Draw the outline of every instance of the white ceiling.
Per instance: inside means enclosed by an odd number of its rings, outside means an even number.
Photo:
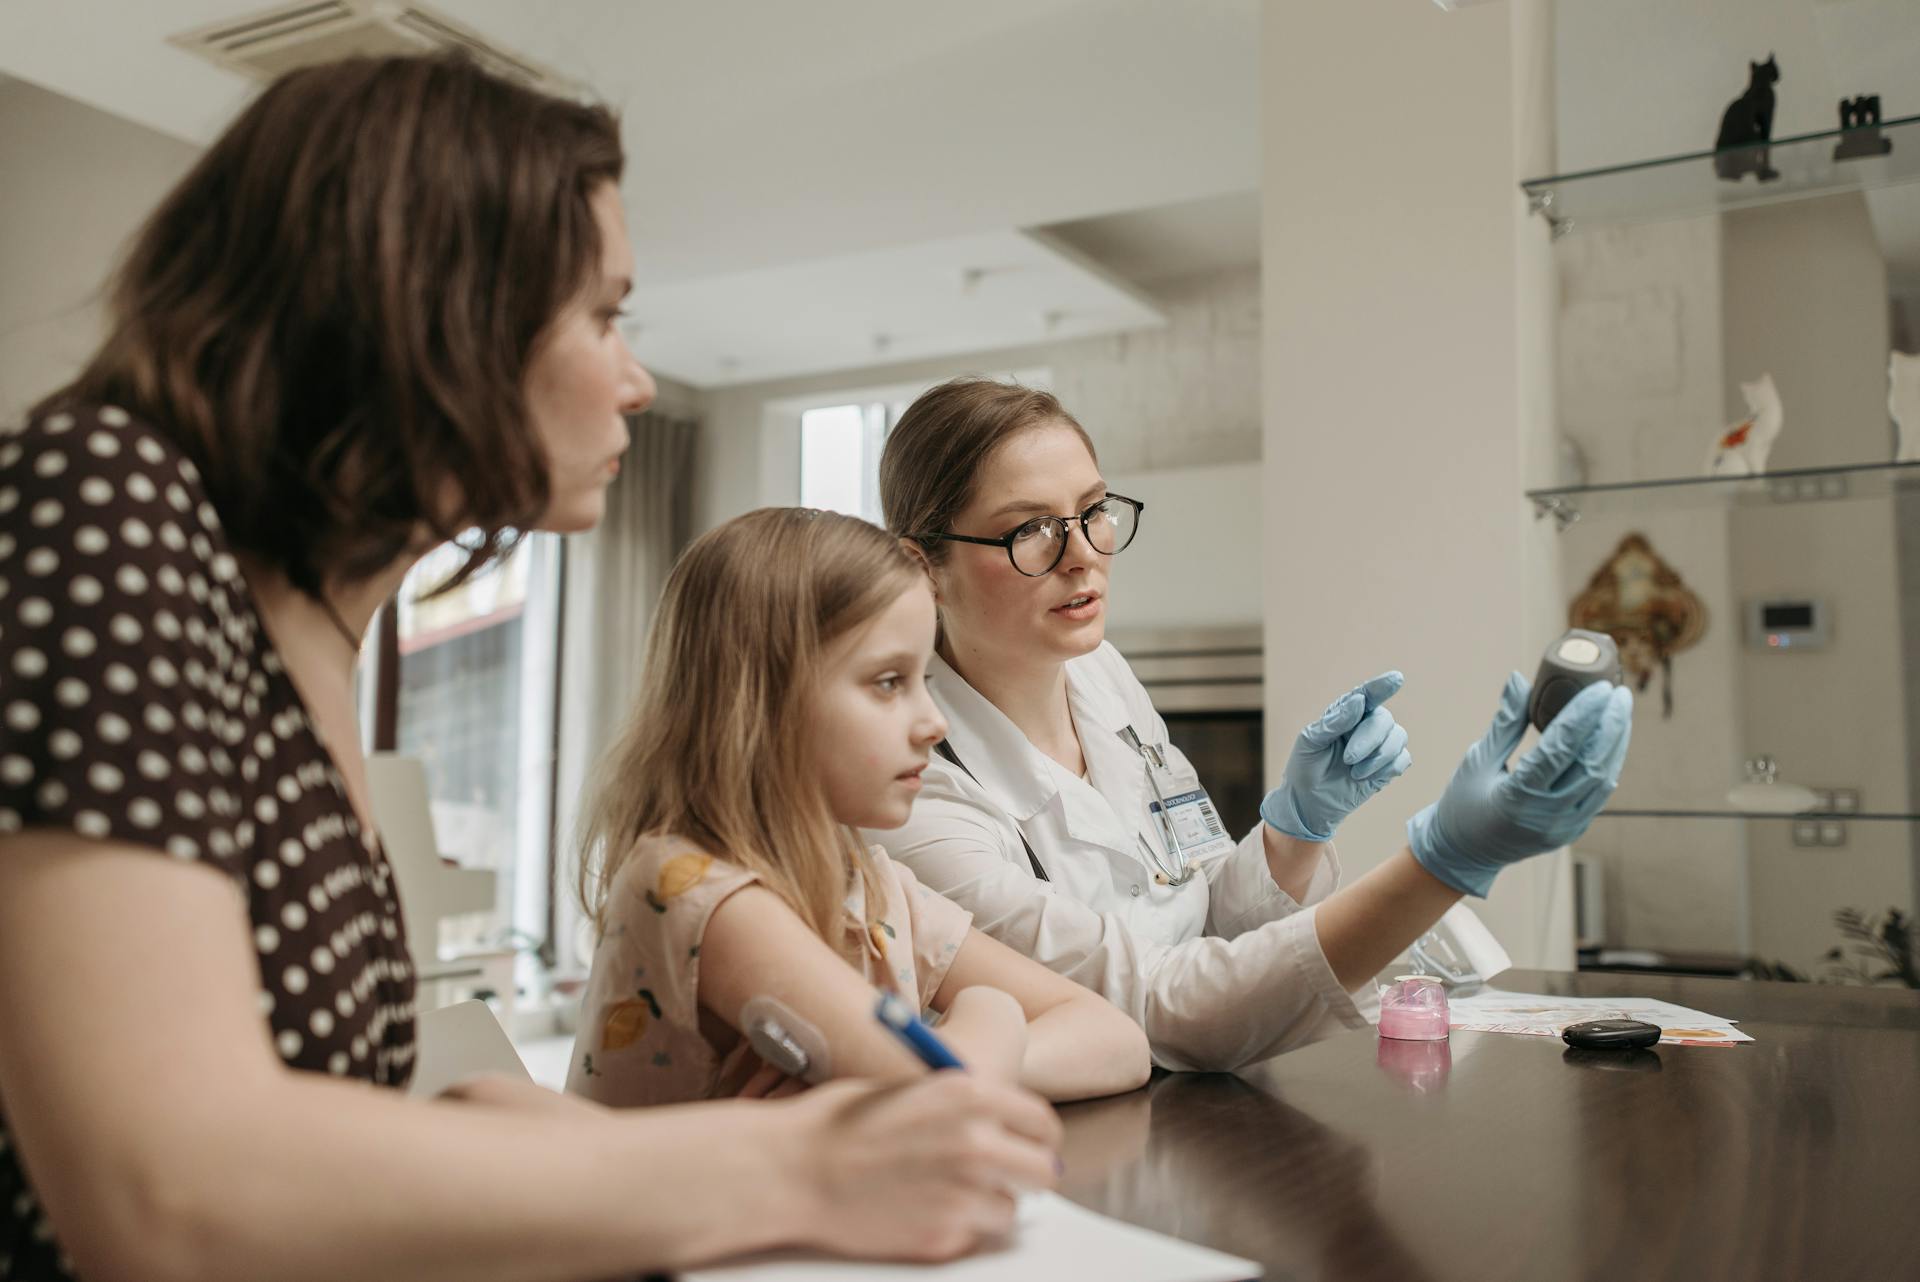
[[[1260,193],[1252,190],[1054,224],[1045,229],[1051,236],[1070,245],[1109,270],[1140,286],[1153,286],[1179,277],[1254,267],[1260,262]]]
[[[1258,0],[805,0],[657,0],[644,4],[618,0],[431,0],[502,47],[519,51],[586,85],[622,112],[630,166],[624,188],[639,265],[639,298],[652,288],[687,304],[688,328],[706,330],[723,300],[782,299],[782,280],[803,279],[840,300],[821,323],[850,323],[845,333],[808,335],[822,349],[872,348],[872,324],[884,323],[937,352],[969,350],[979,341],[980,310],[947,298],[887,320],[898,290],[860,298],[883,281],[859,266],[877,251],[920,249],[930,263],[963,239],[1247,192],[1259,187]],[[213,138],[254,91],[246,80],[164,43],[168,35],[256,10],[254,0],[93,0],[89,3],[0,3],[0,71],[194,142]],[[812,345],[778,332],[783,314],[748,310],[727,319],[733,342],[677,350],[665,373],[708,382],[721,357],[780,347],[792,360]],[[1086,265],[1058,261],[1059,301],[1023,314],[1084,309],[1086,292],[1114,286]],[[748,276],[799,264],[815,267],[754,285]],[[987,346],[1027,341],[1012,329]]]
[[[1033,234],[1002,230],[646,288],[630,304],[629,336],[641,361],[700,386],[724,385],[1162,326],[1165,317],[1146,297],[1083,265],[1074,253]]]

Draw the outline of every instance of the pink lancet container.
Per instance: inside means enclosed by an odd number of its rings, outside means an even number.
[[[1443,1041],[1449,1038],[1449,1019],[1447,999],[1443,985],[1437,977],[1422,975],[1397,976],[1381,990],[1379,1037],[1405,1041]]]

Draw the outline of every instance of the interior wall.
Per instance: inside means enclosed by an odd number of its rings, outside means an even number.
[[[1559,287],[1550,240],[1538,218],[1522,217],[1514,228],[1516,434],[1522,459],[1521,474],[1528,485],[1551,473],[1559,454],[1557,366]],[[1512,172],[1516,177],[1558,170],[1555,43],[1557,18],[1552,0],[1517,0],[1508,7]],[[1570,968],[1574,965],[1575,931],[1573,887],[1564,855],[1552,854],[1509,876],[1496,908],[1537,932],[1520,943],[1540,964]],[[1563,629],[1563,571],[1553,524],[1533,516],[1520,536],[1523,646],[1536,652]]]
[[[1174,280],[1151,291],[1169,318],[1163,329],[928,360],[877,365],[867,369],[707,390],[699,398],[704,425],[696,464],[695,526],[701,531],[760,505],[796,503],[799,496],[799,442],[786,425],[768,426],[768,405],[790,399],[880,386],[929,385],[968,372],[1046,368],[1055,392],[1095,439],[1105,469],[1122,474],[1244,462],[1259,458],[1259,274],[1255,267]]]
[[[1261,625],[1263,621],[1261,537],[1264,473],[1258,461],[1106,473],[1110,488],[1147,504],[1137,541],[1111,565],[1108,622],[1110,630]]]
[[[24,82],[0,77],[0,226],[0,422],[14,421],[34,402],[76,374],[101,340],[101,290],[130,236],[200,153],[193,146]]]
[[[1403,847],[1405,818],[1439,794],[1464,749],[1485,732],[1508,670],[1532,667],[1550,627],[1558,550],[1522,500],[1527,471],[1551,451],[1551,272],[1544,223],[1529,216],[1516,184],[1524,167],[1551,162],[1550,29],[1543,5],[1520,3],[1444,12],[1423,0],[1364,5],[1292,0],[1265,6],[1263,256],[1266,607],[1268,771],[1278,772],[1293,734],[1333,696],[1375,672],[1397,666],[1409,678],[1393,709],[1413,735],[1414,769],[1342,825],[1341,856],[1354,877]],[[1480,911],[1520,965],[1572,966],[1563,857],[1555,855],[1508,870]],[[1323,119],[1339,103],[1339,127],[1299,129],[1298,121]],[[1355,93],[1354,85],[1393,86],[1392,93]]]
[[[1739,673],[1747,742],[1778,759],[1781,779],[1816,788],[1858,788],[1863,809],[1900,812],[1909,809],[1908,738],[1899,714],[1906,676],[1894,506],[1881,497],[1854,501],[1803,501],[1737,507],[1731,519],[1735,595],[1742,601],[1768,596],[1811,595],[1829,608],[1833,635],[1825,650],[1780,654],[1742,647]],[[1886,398],[1886,356],[1889,344],[1886,269],[1863,198],[1854,193],[1727,214],[1723,240],[1726,374],[1731,415],[1738,381],[1771,370],[1785,407],[1785,422],[1769,468],[1887,460],[1891,454]],[[1753,945],[1759,955],[1809,969],[1839,938],[1831,922],[1835,908],[1913,909],[1910,834],[1900,825],[1861,821],[1847,825],[1847,845],[1838,848],[1794,847],[1787,822],[1751,823]]]

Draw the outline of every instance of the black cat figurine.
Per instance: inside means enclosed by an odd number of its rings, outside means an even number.
[[[1723,115],[1716,143],[1715,168],[1720,179],[1737,182],[1748,173],[1754,173],[1761,182],[1777,179],[1780,175],[1770,165],[1767,145],[1771,139],[1775,105],[1773,85],[1779,81],[1780,74],[1774,55],[1762,63],[1750,63],[1750,82],[1746,92],[1729,104]]]
[[[1841,138],[1834,151],[1834,161],[1890,154],[1894,143],[1880,133],[1881,107],[1878,95],[1862,95],[1852,99],[1841,99],[1839,105]]]

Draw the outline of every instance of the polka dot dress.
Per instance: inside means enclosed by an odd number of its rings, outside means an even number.
[[[163,437],[115,407],[52,413],[0,438],[0,859],[9,834],[25,829],[61,830],[143,848],[162,858],[199,862],[230,878],[244,902],[259,968],[260,1010],[282,1059],[293,1068],[403,1086],[412,1068],[414,982],[392,876],[374,840],[360,828],[338,775],[271,643],[192,463]],[[11,1142],[0,1097],[0,1280],[72,1276]]]

